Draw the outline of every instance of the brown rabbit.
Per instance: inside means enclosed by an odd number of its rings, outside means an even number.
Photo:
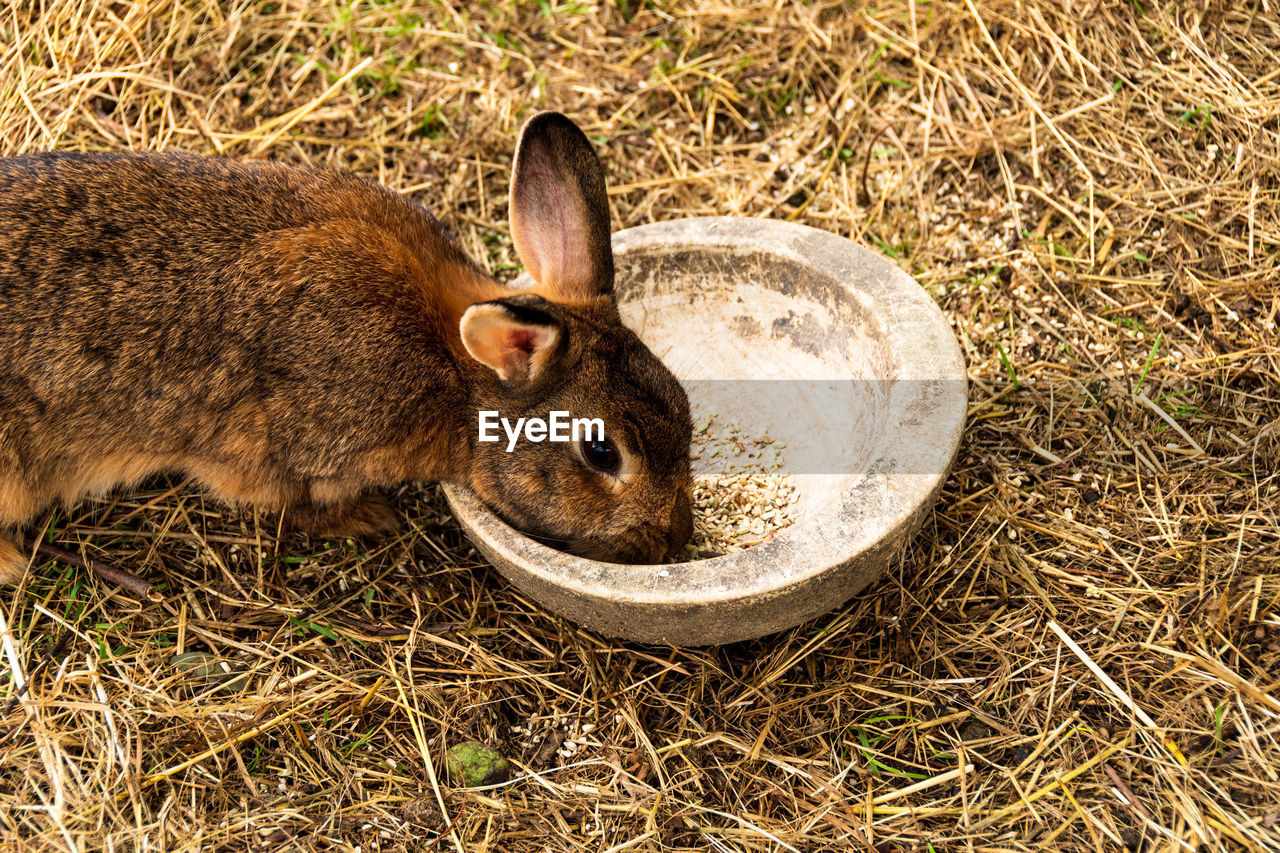
[[[689,451],[692,432],[687,397],[674,377],[619,319],[613,292],[614,272],[603,170],[583,133],[563,115],[541,112],[521,132],[513,168],[510,211],[515,247],[537,284],[527,292],[506,288],[487,276],[420,205],[376,184],[334,172],[172,153],[40,154],[0,159],[0,579],[20,576],[28,560],[8,536],[56,498],[68,503],[165,471],[189,473],[220,499],[286,510],[288,520],[319,536],[350,536],[392,528],[396,518],[377,490],[413,479],[465,483],[515,527],[584,556],[624,562],[659,562],[678,551],[691,534]],[[572,443],[478,442],[478,413],[494,409],[509,420],[559,410],[604,421],[604,437]]]

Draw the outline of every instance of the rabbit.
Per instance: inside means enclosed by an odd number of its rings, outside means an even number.
[[[535,285],[525,291],[506,287],[486,274],[421,205],[378,184],[332,171],[179,153],[46,153],[0,158],[0,575],[12,583],[29,563],[15,538],[42,508],[131,485],[162,471],[184,473],[222,501],[284,511],[287,522],[318,537],[349,537],[393,530],[397,519],[381,491],[410,480],[464,483],[514,528],[578,555],[620,563],[656,563],[672,558],[692,535],[689,403],[679,381],[619,318],[604,171],[586,136],[563,114],[542,111],[525,122],[517,142],[509,196],[513,242]],[[558,410],[603,421],[604,433],[574,442],[480,442],[477,413],[489,410],[514,421]]]

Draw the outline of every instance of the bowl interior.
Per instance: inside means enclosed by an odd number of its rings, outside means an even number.
[[[712,432],[734,423],[743,435],[775,438],[785,448],[768,455],[779,460],[798,488],[795,535],[822,509],[838,499],[876,458],[877,440],[885,427],[886,397],[883,379],[894,375],[894,357],[879,319],[854,294],[800,259],[738,246],[676,248],[669,245],[639,245],[618,254],[617,288],[621,317],[680,379],[689,395],[697,430],[710,416]],[[721,473],[731,464],[752,464],[744,455],[729,459],[704,454],[694,460],[694,474]]]

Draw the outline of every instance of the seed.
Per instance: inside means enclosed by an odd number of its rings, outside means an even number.
[[[696,428],[691,457],[714,460],[714,472],[696,476],[693,485],[694,534],[692,540],[684,549],[683,560],[695,560],[735,552],[770,539],[779,531],[794,525],[798,493],[785,469],[782,451],[787,445],[765,432],[756,437],[744,432],[736,422],[721,426],[713,414],[695,418]]]

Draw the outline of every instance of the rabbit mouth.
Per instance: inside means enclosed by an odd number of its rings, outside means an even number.
[[[657,564],[669,561],[674,555],[664,532],[649,524],[629,530],[620,536],[590,535],[569,540],[567,544],[567,551],[586,558],[610,562],[637,564]]]
[[[584,533],[557,536],[538,529],[532,525],[520,525],[504,518],[510,524],[525,535],[548,547],[588,559],[617,563],[654,565],[672,561],[683,551],[683,546],[692,533],[691,523],[678,531],[668,530],[650,522],[642,522],[636,526],[615,532],[592,531]]]

